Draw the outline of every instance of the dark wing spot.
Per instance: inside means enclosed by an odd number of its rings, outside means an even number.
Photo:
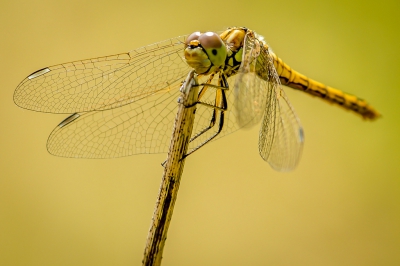
[[[212,49],[212,53],[214,56],[217,55],[217,50],[216,49]]]

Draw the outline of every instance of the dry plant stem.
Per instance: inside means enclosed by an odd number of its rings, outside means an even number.
[[[184,156],[187,152],[188,146],[192,131],[195,114],[198,91],[197,82],[194,71],[191,71],[181,89],[182,94],[179,100],[179,109],[176,118],[172,137],[167,159],[165,166],[159,193],[154,212],[146,244],[142,265],[150,266],[161,265],[162,254],[166,239],[169,225],[172,217],[173,209],[176,200],[182,172],[184,167]]]

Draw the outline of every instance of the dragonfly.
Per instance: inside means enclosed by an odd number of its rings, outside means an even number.
[[[259,155],[277,171],[293,170],[299,162],[304,142],[304,132],[301,123],[284,91],[283,86],[299,90],[355,113],[366,120],[374,120],[381,115],[364,100],[313,80],[295,71],[275,55],[262,36],[245,27],[231,27],[220,33],[208,32],[196,32],[149,45],[124,53],[55,65],[43,68],[29,75],[17,87],[14,94],[14,102],[20,107],[38,112],[71,114],[51,132],[47,142],[47,149],[53,155],[78,158],[112,158],[140,154],[162,153],[167,152],[179,94],[179,88],[188,72],[194,69],[199,78],[199,89],[194,132],[189,144],[189,154],[210,142],[221,138],[242,128],[249,128],[260,123]]]

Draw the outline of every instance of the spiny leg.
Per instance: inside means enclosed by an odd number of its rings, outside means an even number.
[[[204,84],[197,85],[203,87],[199,93],[198,100],[195,104],[201,104],[213,109],[213,113],[210,121],[210,125],[202,130],[193,137],[188,141],[191,142],[206,132],[210,129],[214,127],[217,117],[217,111],[220,111],[220,116],[218,130],[209,138],[189,152],[188,154],[184,155],[182,159],[186,158],[188,156],[206,144],[213,139],[222,131],[224,123],[224,118],[225,118],[224,114],[227,109],[227,100],[225,91],[229,89],[225,74],[220,77],[218,82],[219,86],[214,85],[209,83],[213,80],[214,74],[208,79],[208,81]],[[207,87],[213,87],[217,89],[216,94],[215,103],[214,105],[199,101],[201,97],[206,93]],[[167,161],[166,159],[161,165],[164,167]],[[185,106],[189,108],[195,105],[190,106]]]
[[[227,83],[225,77],[223,77],[224,81],[221,82],[221,78],[220,76],[219,81],[218,80],[219,86],[214,85],[209,83],[213,80],[214,74],[211,75],[211,76],[205,84],[202,84],[202,88],[198,96],[198,100],[195,104],[201,104],[211,108],[213,108],[213,113],[210,122],[209,126],[205,127],[204,129],[197,133],[190,139],[190,143],[191,142],[209,130],[214,127],[217,117],[217,110],[223,111],[227,110],[227,103],[225,93],[223,93],[222,99],[222,103],[217,99],[219,94],[217,93],[221,90],[225,90],[229,89],[227,85]],[[202,102],[200,100],[204,95],[208,87],[213,87],[217,89],[216,94],[215,103],[213,104]],[[223,86],[220,85],[223,84]]]
[[[226,111],[220,111],[220,117],[218,131],[213,134],[215,135],[213,135],[198,146],[193,149],[185,155],[182,157],[185,158],[202,147],[213,139],[222,131],[224,123],[224,112]],[[200,135],[198,135],[196,136],[189,141],[191,141],[198,137]]]
[[[202,130],[198,133],[194,134],[196,135],[194,136],[190,139],[190,143],[191,142],[206,132],[213,127],[214,127],[216,121],[217,115],[216,109],[213,109],[213,112],[209,126],[208,126]]]
[[[225,116],[225,111],[227,110],[227,106],[226,89],[221,89],[224,88],[228,88],[228,84],[225,77],[223,75],[219,81],[220,88],[218,89],[216,93],[215,106],[209,105],[207,104],[205,105],[215,109],[213,111],[213,116],[209,127],[203,130],[198,134],[191,139],[190,141],[192,141],[210,129],[216,123],[212,124],[214,119],[215,121],[216,117],[216,112],[220,110],[220,116],[218,130],[210,137],[198,146],[193,149],[182,158],[185,158],[202,147],[213,139],[218,135],[219,135],[223,128]]]

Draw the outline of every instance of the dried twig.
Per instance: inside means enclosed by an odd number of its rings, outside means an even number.
[[[182,172],[184,167],[184,156],[187,152],[188,146],[192,131],[195,114],[198,91],[196,74],[192,70],[187,77],[181,89],[182,94],[179,100],[179,109],[175,121],[173,133],[160,189],[147,240],[142,265],[160,265],[161,263],[163,248],[166,240],[168,228],[172,217],[173,209],[176,200]]]

